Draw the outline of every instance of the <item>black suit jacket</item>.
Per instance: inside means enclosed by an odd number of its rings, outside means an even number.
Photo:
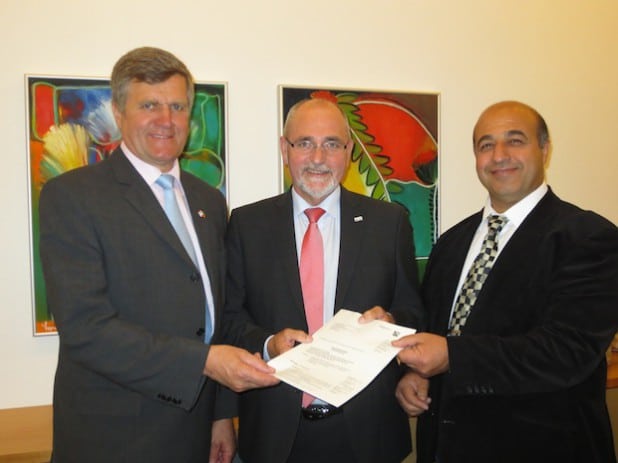
[[[48,303],[59,331],[60,345],[54,392],[54,462],[204,462],[208,456],[216,384],[206,380],[202,373],[209,346],[203,343],[205,298],[199,273],[190,259],[152,192],[121,151],[117,150],[109,159],[95,165],[74,170],[49,181],[42,190],[40,201],[41,255],[47,290]],[[223,297],[223,241],[227,217],[225,201],[219,193],[192,175],[182,172],[181,178],[210,277],[217,321]],[[198,210],[203,210],[205,218],[199,219]]]
[[[432,379],[430,387],[431,409],[418,419],[418,463],[432,463],[436,452],[441,463],[462,462],[552,462],[607,463],[615,461],[610,424],[605,402],[606,363],[604,353],[618,327],[618,231],[614,225],[596,214],[582,210],[561,200],[550,190],[522,223],[498,257],[478,297],[460,337],[448,337],[450,371]],[[481,220],[481,213],[477,213],[452,228],[440,238],[431,255],[422,289],[423,299],[429,314],[429,331],[446,336],[449,316],[462,266],[472,238]]]
[[[228,341],[252,352],[262,352],[266,338],[285,328],[293,328],[307,331],[298,266],[291,192],[234,210],[231,215],[226,243],[228,252],[227,300],[225,313]],[[392,312],[398,323],[416,327],[422,324],[422,314],[417,288],[417,275],[411,227],[404,209],[397,205],[374,200],[341,189],[341,236],[335,309],[345,308],[361,312],[377,304]],[[408,419],[397,403],[394,393],[401,372],[394,361],[360,394],[344,405],[343,412],[347,431],[359,462],[399,462],[411,451]],[[275,387],[247,392],[240,395],[240,421],[239,452],[244,462],[285,463],[293,443],[300,418],[301,391],[282,383]]]

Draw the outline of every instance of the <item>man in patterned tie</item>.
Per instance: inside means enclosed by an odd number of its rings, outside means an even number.
[[[618,232],[616,226],[593,212],[585,211],[558,198],[545,182],[545,168],[551,148],[547,126],[538,112],[525,104],[508,100],[488,107],[481,115],[475,127],[473,137],[477,176],[490,195],[484,209],[451,228],[439,239],[432,252],[422,287],[422,297],[429,314],[429,332],[398,339],[395,344],[405,348],[398,356],[410,369],[398,385],[397,398],[410,415],[418,415],[418,462],[533,463],[550,462],[607,463],[616,461],[605,397],[606,364],[604,354],[618,326]],[[486,255],[485,241],[490,241],[491,258],[476,257]],[[501,227],[489,224],[499,217]]]
[[[417,289],[417,276],[411,226],[405,210],[399,205],[371,199],[348,191],[339,185],[350,163],[352,140],[346,117],[336,104],[321,98],[298,102],[288,113],[280,146],[284,162],[290,169],[294,187],[281,195],[239,208],[232,212],[227,236],[228,264],[227,299],[224,313],[228,342],[272,358],[293,347],[295,343],[310,341],[309,335],[341,308],[358,311],[365,319],[380,318],[415,327],[421,327],[422,315]],[[320,462],[399,463],[410,451],[410,434],[407,417],[395,399],[395,388],[400,376],[400,367],[393,361],[368,387],[340,408],[303,396],[301,391],[285,384],[240,395],[239,452],[244,463],[291,463]]]

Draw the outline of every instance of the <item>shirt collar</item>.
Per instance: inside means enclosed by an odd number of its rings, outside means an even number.
[[[311,205],[305,200],[292,188],[293,212],[295,217],[301,215],[304,217],[304,211],[309,208],[320,207],[326,211],[326,215],[330,215],[334,217],[338,216],[340,205],[341,187],[337,186],[335,190],[330,194],[319,204],[315,206]]]
[[[518,226],[522,223],[527,216],[534,208],[547,192],[548,188],[547,184],[544,181],[539,187],[501,214],[495,211],[491,205],[491,200],[488,198],[484,207],[483,214],[483,219],[486,219],[490,215],[502,215],[507,217],[510,224]]]
[[[121,148],[125,156],[146,182],[149,185],[153,185],[158,178],[162,173],[157,167],[150,164],[137,157],[127,146],[124,141],[121,144]],[[176,184],[180,184],[180,169],[178,160],[176,159],[171,170],[165,173],[174,176],[177,181]]]

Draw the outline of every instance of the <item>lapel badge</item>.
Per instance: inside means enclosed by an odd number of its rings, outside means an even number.
[[[355,223],[362,222],[363,220],[363,216],[355,216],[353,219]]]
[[[199,211],[198,209],[197,215],[201,218],[203,219],[207,217],[206,216],[205,212],[201,209]]]

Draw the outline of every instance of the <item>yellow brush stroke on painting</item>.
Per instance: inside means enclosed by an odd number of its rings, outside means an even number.
[[[87,164],[87,156],[90,139],[87,131],[83,126],[69,123],[65,123],[58,126],[52,126],[47,134],[43,137],[44,149],[43,160],[49,165],[48,172],[42,172],[44,178],[47,180],[52,176],[62,173]]]
[[[351,191],[364,195],[371,195],[371,189],[366,184],[365,175],[361,175],[359,172],[358,165],[359,161],[352,161],[348,170],[347,174],[342,183],[345,188]]]

